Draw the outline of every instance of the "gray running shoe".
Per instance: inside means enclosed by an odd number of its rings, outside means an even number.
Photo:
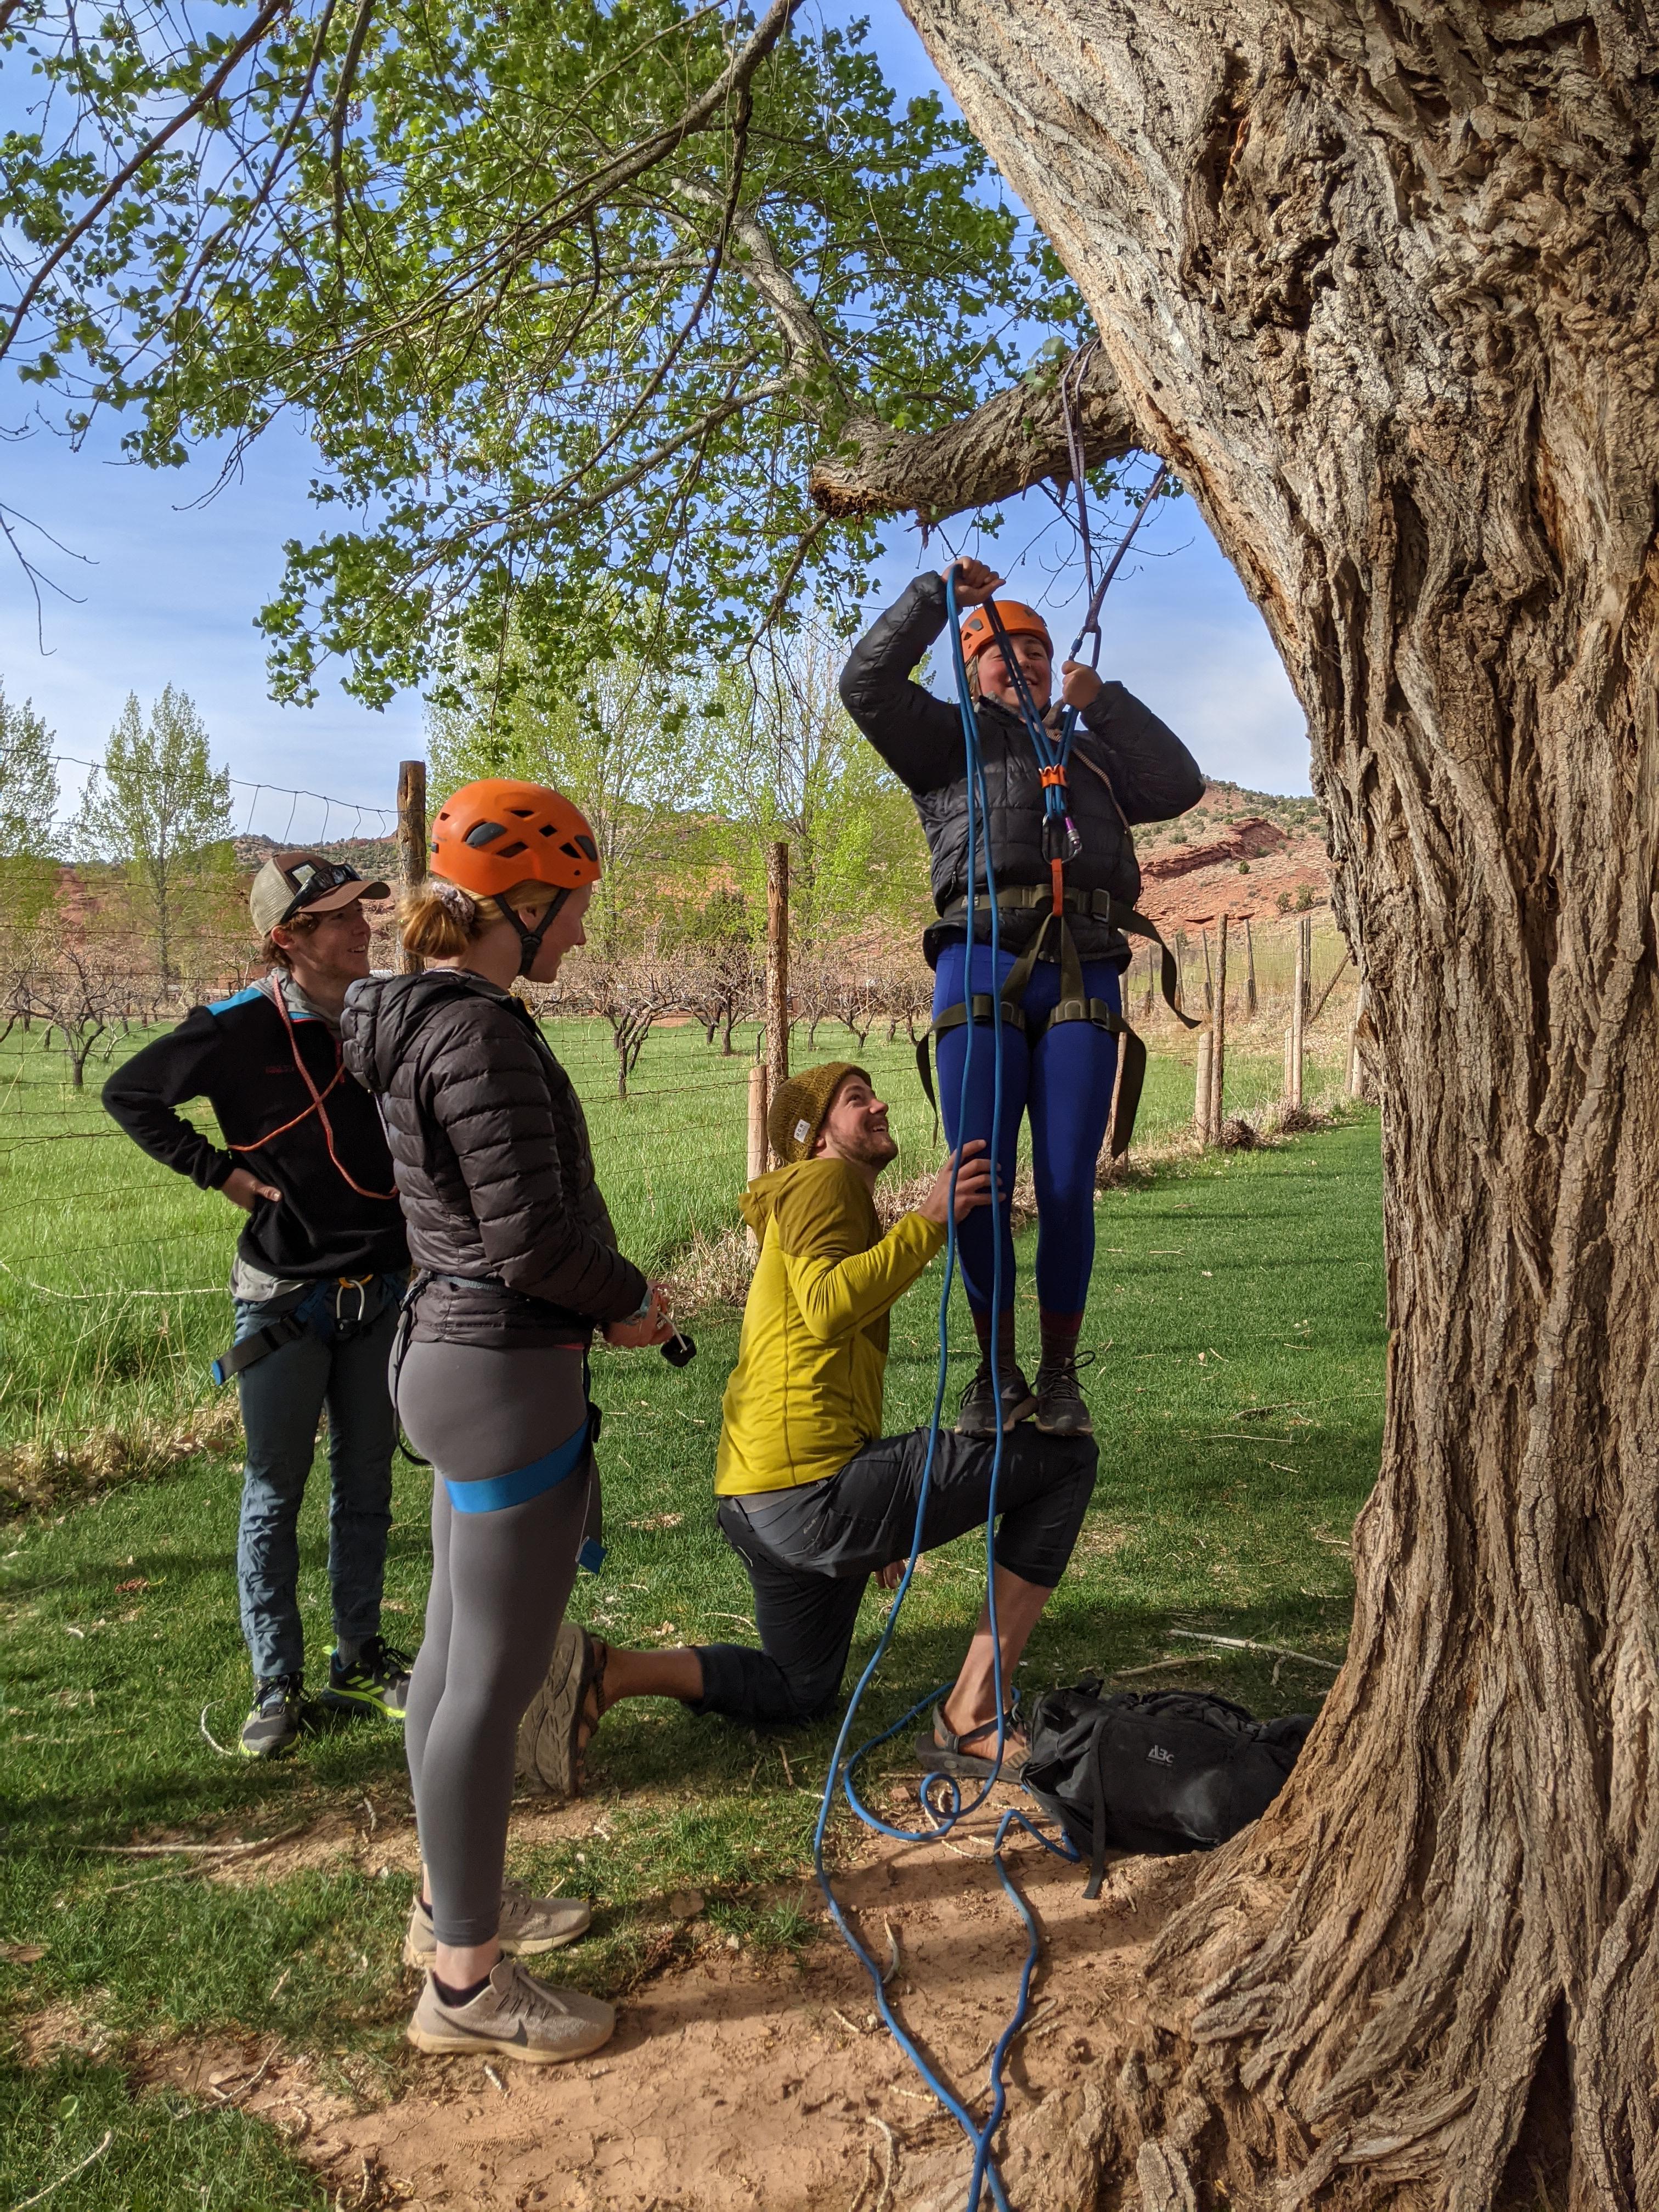
[[[337,1710],[371,1710],[400,1722],[405,1716],[413,1656],[375,1636],[363,1643],[356,1659],[349,1664],[343,1662],[337,1650],[330,1652],[330,1686],[323,1694],[322,1703]]]
[[[466,2005],[452,2007],[443,2002],[428,1972],[406,2035],[416,2049],[436,2056],[470,2052],[538,2065],[576,2059],[600,2048],[613,2033],[616,2015],[611,2004],[577,1992],[550,1988],[532,1978],[516,1960],[499,1960],[485,1988]]]
[[[982,1358],[962,1398],[956,1427],[958,1433],[972,1437],[991,1437],[996,1433],[997,1394],[994,1389],[988,1360]],[[1000,1374],[1001,1425],[1009,1431],[1035,1410],[1037,1401],[1018,1366],[1004,1366]]]
[[[302,1681],[297,1674],[257,1680],[253,1704],[240,1730],[240,1747],[242,1756],[252,1759],[274,1757],[290,1749],[301,1732],[303,1717]]]
[[[507,1881],[503,1887],[498,1934],[503,1953],[509,1957],[539,1954],[573,1942],[587,1930],[591,1921],[590,1907],[585,1900],[535,1897],[518,1884]],[[421,1909],[418,1895],[412,1904],[403,1955],[404,1966],[428,1971],[434,1967],[437,1947],[431,1917]]]
[[[1078,1382],[1076,1362],[1073,1358],[1040,1365],[1036,1381],[1036,1427],[1044,1433],[1064,1437],[1093,1435],[1092,1420]]]

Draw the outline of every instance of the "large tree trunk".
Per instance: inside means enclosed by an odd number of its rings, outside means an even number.
[[[1145,445],[1174,463],[1261,607],[1305,707],[1338,868],[1339,911],[1362,969],[1382,1083],[1391,1351],[1384,1461],[1357,1535],[1358,1607],[1349,1658],[1293,1784],[1268,1818],[1207,1864],[1155,1955],[1146,2045],[1118,2076],[1130,2202],[1486,2205],[1659,2207],[1654,2085],[1659,1743],[1655,1741],[1659,1345],[1655,1243],[1659,1080],[1655,992],[1656,481],[1656,28],[1637,0],[905,0],[945,81],[1088,296],[1118,390]]]

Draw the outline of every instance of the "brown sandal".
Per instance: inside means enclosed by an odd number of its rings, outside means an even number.
[[[603,1681],[610,1651],[605,1644],[568,1620],[561,1625],[547,1675],[519,1724],[515,1771],[520,1780],[556,1799],[567,1799],[580,1794],[580,1761],[604,1711]]]

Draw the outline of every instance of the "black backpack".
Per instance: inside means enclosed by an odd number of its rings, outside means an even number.
[[[1297,1714],[1263,1723],[1219,1696],[1179,1691],[1100,1694],[1101,1679],[1091,1676],[1074,1688],[1054,1690],[1038,1699],[1032,1714],[1024,1785],[1055,1819],[1089,1866],[1088,1899],[1100,1892],[1107,1850],[1162,1854],[1215,1846],[1257,1818],[1279,1791],[1313,1723],[1313,1716]]]

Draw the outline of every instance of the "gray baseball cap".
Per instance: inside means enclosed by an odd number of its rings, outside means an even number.
[[[296,851],[275,853],[258,870],[249,893],[250,913],[256,930],[263,936],[301,913],[331,912],[361,899],[386,899],[391,893],[386,881],[365,882],[353,867],[311,853]]]

